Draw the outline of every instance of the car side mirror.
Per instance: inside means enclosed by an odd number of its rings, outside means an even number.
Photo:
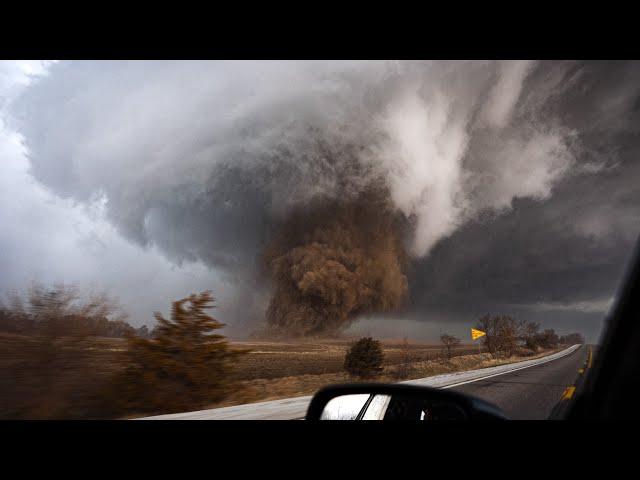
[[[503,420],[508,419],[498,407],[482,400],[455,392],[427,387],[408,385],[373,383],[375,384],[354,384],[336,385],[323,388],[314,395],[308,408],[306,420],[396,420],[419,421],[492,420]]]

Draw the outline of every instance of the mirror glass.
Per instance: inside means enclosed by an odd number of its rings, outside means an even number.
[[[433,400],[418,396],[398,394],[390,395],[372,393],[366,394],[352,394],[337,396],[327,402],[320,418],[322,420],[401,420],[420,421],[443,420],[466,420],[467,416],[464,410],[458,405],[449,401]]]

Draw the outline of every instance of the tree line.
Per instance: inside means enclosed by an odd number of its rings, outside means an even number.
[[[482,340],[483,345],[493,357],[508,357],[514,354],[517,348],[522,347],[535,351],[554,348],[561,344],[568,344],[585,343],[583,335],[579,333],[572,333],[561,337],[551,328],[541,330],[540,325],[534,322],[515,319],[507,315],[491,315],[487,314],[480,318],[474,327],[486,333]]]
[[[492,316],[487,314],[477,321],[475,328],[482,331],[486,334],[482,339],[483,346],[494,358],[511,356],[518,350],[519,355],[523,353],[522,348],[535,352],[540,350],[556,348],[560,345],[582,344],[586,342],[582,334],[575,333],[559,336],[554,329],[547,329],[541,330],[538,323],[515,319],[507,315],[498,315]],[[382,345],[379,341],[369,337],[363,337],[351,345],[346,354],[344,362],[344,369],[351,375],[363,378],[372,378],[382,373],[384,356]],[[440,341],[443,346],[443,357],[451,361],[455,349],[462,343],[458,337],[444,332],[440,337]],[[399,379],[410,377],[412,360],[408,350],[408,344],[405,337],[402,347],[405,353],[396,374]]]
[[[169,413],[205,407],[223,399],[238,387],[233,375],[234,360],[249,350],[231,347],[225,336],[218,333],[225,325],[209,314],[215,299],[209,290],[173,302],[170,318],[154,313],[157,325],[151,333],[144,329],[135,329],[128,324],[113,302],[104,295],[95,295],[83,300],[75,287],[58,285],[48,288],[37,286],[31,289],[25,300],[15,295],[0,308],[0,320],[3,330],[30,335],[15,354],[10,366],[0,373],[0,383],[6,394],[0,400],[0,418],[117,418],[123,415]],[[90,365],[103,350],[94,340],[96,336],[124,337],[126,341],[123,351],[105,377],[99,377]]]
[[[155,313],[157,325],[151,333],[146,327],[134,329],[114,302],[102,293],[83,299],[76,288],[56,284],[52,287],[34,286],[25,299],[17,295],[10,296],[9,302],[0,304],[0,330],[29,335],[29,341],[19,351],[21,358],[0,374],[0,385],[5,390],[4,400],[0,400],[0,418],[116,418],[125,414],[139,414],[168,413],[200,408],[222,400],[239,387],[233,375],[233,367],[238,357],[249,351],[231,346],[224,335],[218,333],[225,325],[207,312],[214,307],[215,299],[209,290],[173,302],[170,318]],[[487,333],[482,342],[492,356],[511,356],[519,346],[531,349],[553,348],[563,343],[584,343],[584,338],[578,332],[559,337],[553,329],[540,330],[539,324],[517,320],[505,315],[485,315],[476,323],[476,328]],[[349,374],[363,378],[379,375],[383,369],[384,354],[380,342],[371,338],[363,338],[353,344],[345,356],[344,367]],[[105,380],[99,381],[88,363],[97,347],[90,339],[97,336],[126,338],[121,368],[114,369]],[[446,334],[441,337],[449,358],[460,341],[456,337]],[[397,375],[409,376],[412,360],[405,339],[406,357]],[[23,394],[9,409],[7,398],[22,388]],[[62,376],[74,370],[73,378]]]
[[[40,335],[55,334],[61,336],[97,336],[113,338],[124,338],[133,335],[149,338],[155,333],[145,325],[136,329],[127,322],[127,317],[114,300],[104,293],[93,294],[84,299],[77,287],[61,284],[51,286],[33,285],[24,298],[16,292],[9,295],[7,301],[0,301],[0,331],[24,335]]]

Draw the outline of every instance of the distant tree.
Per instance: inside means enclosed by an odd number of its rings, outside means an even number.
[[[543,348],[553,348],[558,345],[560,340],[554,329],[546,329],[542,332],[536,336],[536,343]]]
[[[149,338],[155,338],[159,335],[160,331],[159,325],[156,324],[151,330],[149,334]]]
[[[484,332],[485,332],[485,336],[481,338],[485,348],[492,356],[496,356],[499,352],[499,342],[497,337],[498,335],[495,318],[488,314],[480,318],[476,323],[475,328]]]
[[[364,378],[372,377],[381,373],[383,369],[384,353],[380,342],[370,337],[364,337],[352,344],[345,357],[344,363],[344,367],[347,372],[352,375]]]
[[[452,350],[461,343],[460,339],[452,335],[445,333],[440,336],[440,341],[444,346],[447,358],[450,359],[452,358]]]
[[[213,306],[214,299],[210,291],[205,291],[174,302],[172,308],[170,321],[158,313],[154,314],[158,324],[153,338],[144,338],[132,334],[128,339],[128,366],[115,382],[114,399],[124,408],[141,412],[172,412],[201,407],[224,399],[234,388],[235,382],[232,374],[234,361],[248,350],[232,349],[223,335],[215,333],[226,326],[205,312]]]
[[[512,355],[518,344],[518,341],[521,337],[522,323],[517,321],[511,317],[506,315],[500,315],[492,316],[487,314],[479,319],[475,328],[483,331],[487,334],[483,338],[483,344],[492,356],[497,357],[502,355],[507,357]]]
[[[150,338],[150,333],[147,326],[145,325],[144,325],[136,330],[136,335],[143,338]]]
[[[560,337],[559,343],[567,345],[580,344],[584,344],[585,340],[583,335],[579,333],[571,333]]]
[[[580,333],[574,333],[567,335],[567,343],[578,344],[584,344],[586,343],[584,335]]]
[[[524,345],[528,348],[535,351],[538,345],[536,340],[539,332],[540,324],[533,322],[527,322],[524,326],[522,333],[522,338]]]
[[[405,379],[410,377],[413,372],[413,364],[414,358],[411,352],[408,340],[406,337],[403,340],[400,350],[401,350],[401,359],[394,372],[395,378],[400,379]]]
[[[81,295],[77,287],[63,284],[56,284],[52,286],[45,286],[41,284],[34,284],[27,293],[25,301],[17,292],[10,295],[8,303],[0,302],[0,330],[28,335],[45,336],[61,336],[74,337],[79,335],[90,336],[121,337],[133,333],[134,329],[126,321],[127,316],[122,311],[116,301],[101,293],[85,296]]]

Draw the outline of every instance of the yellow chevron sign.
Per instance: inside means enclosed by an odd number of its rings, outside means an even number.
[[[475,340],[481,337],[486,335],[486,332],[471,328],[471,334],[472,340]]]

